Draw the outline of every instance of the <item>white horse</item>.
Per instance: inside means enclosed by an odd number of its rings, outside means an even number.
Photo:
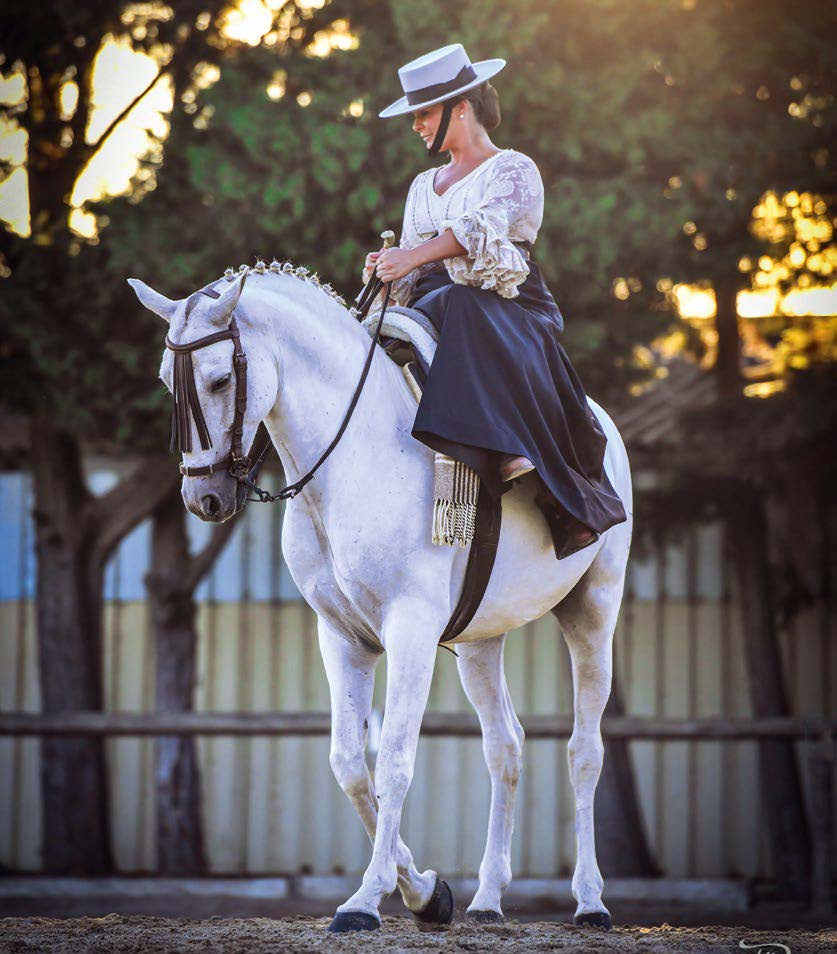
[[[398,886],[406,906],[424,921],[449,922],[454,908],[448,887],[433,870],[419,871],[399,833],[403,801],[409,787],[440,636],[459,597],[469,551],[431,544],[434,452],[410,435],[417,405],[398,367],[378,346],[356,410],[334,451],[299,495],[288,501],[282,532],[282,554],[300,592],[317,613],[319,644],[330,688],[332,715],[330,763],[337,780],[356,809],[374,847],[359,889],[338,909],[330,930],[369,930],[380,926],[379,904]],[[616,427],[605,412],[590,401],[607,437],[606,470],[630,517],[606,532],[595,544],[557,561],[546,522],[534,501],[535,481],[525,476],[502,499],[502,529],[493,574],[479,610],[457,642],[459,676],[479,719],[492,792],[486,846],[468,915],[479,920],[502,920],[501,897],[511,879],[510,854],[515,793],[521,768],[524,733],[514,711],[503,668],[505,633],[554,610],[570,650],[574,687],[574,726],[567,751],[575,798],[577,858],[571,889],[577,902],[576,923],[610,926],[594,845],[594,794],[604,758],[600,722],[611,687],[612,639],[620,605],[631,534],[631,487],[628,457]],[[137,279],[128,279],[142,304],[169,322],[169,340],[183,344],[227,328],[233,308],[249,363],[244,438],[245,452],[264,421],[289,481],[306,474],[335,436],[361,373],[371,339],[337,296],[303,271],[275,264],[250,270],[245,295],[230,270],[212,286],[219,299],[196,295],[181,301],[167,299]],[[228,452],[233,411],[232,342],[224,340],[193,353],[194,377],[213,447],[184,454],[185,466],[214,463]],[[224,521],[242,504],[235,480],[224,472],[183,479],[182,494],[186,507],[204,520]],[[373,782],[364,756],[376,666],[385,650],[388,655],[385,715]],[[165,351],[160,376],[171,390],[172,352]]]

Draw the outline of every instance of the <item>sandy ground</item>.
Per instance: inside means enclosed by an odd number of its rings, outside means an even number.
[[[801,952],[822,952],[837,950],[837,930],[762,932],[739,927],[616,927],[610,932],[559,923],[510,921],[498,926],[477,926],[463,920],[446,928],[421,929],[411,918],[387,916],[378,932],[336,936],[325,933],[330,919],[296,916],[274,919],[263,918],[198,920],[117,915],[113,914],[98,918],[7,918],[0,920],[0,953],[11,954],[26,952],[102,952],[131,952],[135,954],[165,954],[169,952],[223,952],[249,954],[288,952],[338,951],[391,952],[421,950],[441,952],[483,951],[563,951],[590,954],[601,952],[690,952],[740,952],[742,939],[757,954],[783,954],[782,947],[766,945],[768,941],[781,942],[794,954]]]

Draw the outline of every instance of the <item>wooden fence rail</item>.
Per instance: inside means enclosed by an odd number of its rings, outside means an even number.
[[[156,736],[179,735],[225,736],[321,736],[330,734],[331,718],[329,712],[185,712],[181,713],[149,712],[73,712],[42,714],[15,712],[0,712],[0,736]],[[683,719],[642,716],[605,717],[601,726],[603,737],[642,740],[718,741],[755,740],[770,738],[788,738],[816,742],[837,737],[837,718],[791,717],[752,719],[733,719],[720,716],[716,717]],[[478,721],[472,713],[427,713],[422,723],[422,735],[429,736],[474,737],[481,735]],[[572,717],[560,715],[525,715],[520,718],[528,739],[568,738],[572,732]]]
[[[811,905],[822,915],[831,910],[831,860],[833,797],[832,776],[837,719],[792,717],[749,719],[718,717],[685,719],[625,716],[604,718],[602,736],[632,740],[736,741],[784,738],[808,742],[806,759],[810,786],[810,815],[813,855]],[[329,712],[187,712],[183,713],[121,712],[72,712],[49,714],[0,712],[0,736],[28,737],[59,736],[142,736],[189,735],[248,737],[257,736],[324,736],[330,734],[331,720]],[[421,727],[424,736],[479,737],[480,727],[472,713],[426,713]],[[531,715],[520,717],[528,739],[568,738],[573,730],[571,716]]]

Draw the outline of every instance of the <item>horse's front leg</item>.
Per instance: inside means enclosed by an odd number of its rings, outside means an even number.
[[[365,758],[368,720],[371,711],[375,671],[381,656],[363,646],[352,642],[332,627],[323,617],[318,617],[319,645],[329,685],[332,717],[330,763],[336,779],[357,812],[370,839],[374,844],[378,815],[378,801]],[[435,871],[418,872],[408,847],[399,836],[397,846],[398,886],[407,907],[415,913],[421,913],[432,897],[436,879]]]
[[[378,813],[372,857],[359,890],[339,908],[330,930],[370,930],[380,925],[379,904],[397,887],[399,831],[403,802],[411,782],[420,728],[432,678],[438,638],[445,621],[429,605],[414,599],[401,599],[387,610],[382,626],[382,639],[388,655],[387,668],[386,706],[379,750],[375,768],[375,785],[378,801]],[[446,884],[434,878],[436,884],[428,906],[433,907],[432,919],[449,921],[452,916],[452,901]]]

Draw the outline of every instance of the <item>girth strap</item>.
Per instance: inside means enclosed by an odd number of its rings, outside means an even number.
[[[493,496],[483,484],[479,489],[474,537],[471,543],[462,589],[458,602],[439,640],[441,646],[458,636],[467,628],[480,606],[491,576],[496,556],[501,528],[502,514],[501,498]]]

